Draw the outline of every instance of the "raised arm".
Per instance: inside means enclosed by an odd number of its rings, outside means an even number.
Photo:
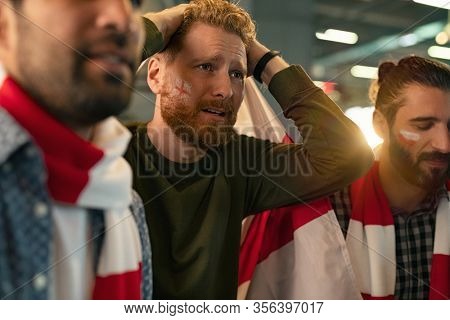
[[[249,194],[250,212],[257,212],[261,210],[310,200],[324,196],[344,187],[365,173],[373,162],[373,155],[360,130],[322,90],[315,85],[300,66],[289,66],[282,58],[277,56],[269,61],[261,74],[261,78],[268,86],[270,91],[282,107],[285,116],[294,121],[304,140],[302,144],[275,144],[267,142],[261,143],[259,151],[261,159],[255,161],[263,163],[259,167],[261,175],[257,177],[249,179],[250,190]],[[270,50],[255,40],[248,53],[248,68],[252,73],[258,60]]]
[[[143,60],[162,50],[168,42],[170,38],[175,32],[181,24],[183,20],[185,10],[188,4],[182,4],[169,8],[159,12],[149,12],[143,15],[144,27],[145,25],[146,38],[143,55]]]

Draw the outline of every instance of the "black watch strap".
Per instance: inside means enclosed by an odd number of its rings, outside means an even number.
[[[259,60],[254,69],[253,74],[254,79],[261,83],[262,83],[261,75],[267,64],[271,59],[275,57],[280,55],[280,51],[272,51],[272,50],[261,56],[263,57]]]

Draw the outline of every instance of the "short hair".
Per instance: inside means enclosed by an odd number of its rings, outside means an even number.
[[[181,50],[183,38],[188,32],[190,28],[194,23],[199,22],[209,25],[219,27],[228,32],[238,35],[243,42],[246,49],[256,36],[256,29],[255,24],[249,14],[242,8],[235,4],[225,0],[192,0],[186,9],[184,15],[184,19],[181,25],[171,38],[167,46],[161,53],[170,61],[174,59],[177,53]]]
[[[387,61],[380,64],[378,70],[378,80],[373,82],[369,91],[369,95],[372,101],[375,105],[375,109],[380,111],[386,118],[390,126],[393,125],[397,111],[402,106],[403,98],[402,94],[406,86],[413,84],[436,88],[446,91],[450,91],[450,69],[448,65],[437,61],[417,56],[408,56],[403,58],[396,64],[390,61]]]

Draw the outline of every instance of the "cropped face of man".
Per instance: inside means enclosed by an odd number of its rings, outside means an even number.
[[[446,178],[450,157],[450,92],[431,87],[411,83],[403,92],[403,105],[398,109],[393,126],[390,128],[389,139],[389,153],[391,162],[405,180],[414,185],[426,190],[434,189],[442,186]]]
[[[151,64],[149,71],[149,83],[151,88],[159,97],[159,107],[163,119],[175,133],[185,141],[199,144],[205,146],[218,145],[226,143],[234,133],[233,126],[236,121],[237,112],[243,99],[244,83],[247,67],[246,49],[243,42],[239,36],[217,27],[198,22],[192,25],[182,41],[181,49],[172,61],[159,57],[158,83],[150,79],[153,77]]]
[[[109,116],[117,114],[124,110],[130,99],[134,76],[143,43],[143,33],[138,8],[141,1],[122,0],[11,0],[1,3],[1,40],[0,57],[9,75],[23,87],[42,107],[59,120],[73,127],[91,125]]]

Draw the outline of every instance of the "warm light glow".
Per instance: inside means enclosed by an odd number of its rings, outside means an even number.
[[[313,82],[316,86],[321,88],[322,90],[325,84],[325,82],[321,81],[313,81]]]
[[[360,78],[372,79],[376,79],[377,78],[378,68],[374,67],[370,67],[366,66],[357,65],[352,67],[350,71],[352,75],[352,76]]]
[[[450,9],[450,1],[448,0],[412,0],[415,2],[421,4],[432,6],[444,9]]]
[[[357,124],[363,133],[369,145],[373,149],[378,145],[384,141],[375,133],[373,128],[372,121],[372,116],[374,111],[374,107],[351,107],[345,111],[345,114],[353,121]]]
[[[326,81],[327,82],[321,81],[313,81],[316,86],[322,89],[325,93],[329,95],[330,94],[334,92],[335,92],[335,86],[336,84],[332,82]]]
[[[445,32],[441,32],[437,34],[435,38],[436,43],[440,45],[445,45],[449,40],[448,34]]]
[[[324,33],[316,32],[316,37],[321,40],[336,42],[348,44],[355,44],[358,40],[358,36],[356,33],[345,31],[333,29],[327,29]]]
[[[437,58],[450,60],[450,48],[447,47],[433,46],[428,49],[428,55],[434,58]]]

